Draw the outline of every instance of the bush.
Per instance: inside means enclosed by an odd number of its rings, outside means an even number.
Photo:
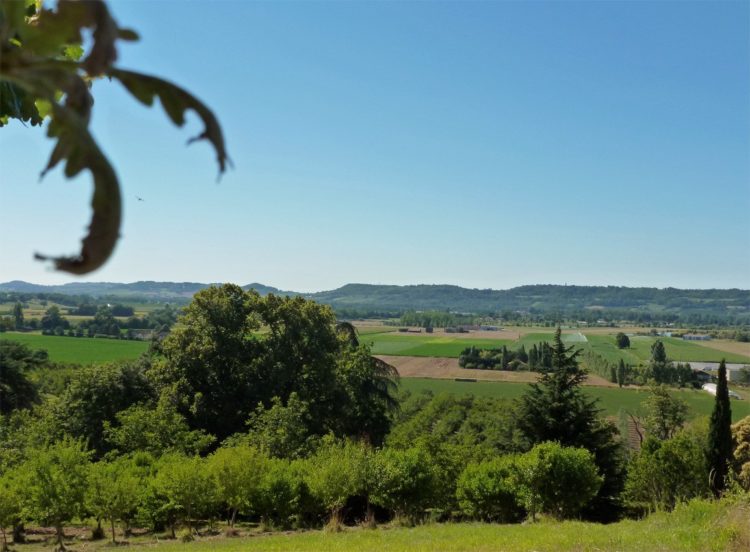
[[[381,450],[375,455],[373,465],[373,490],[371,498],[373,504],[392,510],[398,518],[405,518],[410,521],[418,519],[426,510],[431,503],[436,485],[433,466],[429,454],[422,448],[413,448],[406,450],[386,449]]]
[[[505,456],[479,464],[470,464],[461,475],[458,481],[456,493],[462,512],[470,517],[484,521],[505,523],[517,521],[523,517],[524,511],[520,505],[514,482],[515,456]]]
[[[547,442],[535,446],[531,451],[519,457],[515,465],[516,493],[523,498],[526,507],[533,519],[537,511],[550,515],[560,520],[573,517],[596,496],[603,480],[598,471],[593,454],[583,448],[565,447],[555,442]]]
[[[297,461],[293,462],[284,459],[270,458],[252,502],[254,511],[260,516],[264,525],[286,529],[300,525],[310,506],[310,494],[305,479],[307,466],[304,461]]]
[[[642,512],[665,509],[670,511],[679,503],[695,497],[707,496],[708,490],[708,470],[703,448],[704,438],[683,430],[673,438],[663,441],[648,437],[644,442],[640,452],[630,463],[625,490],[626,499],[631,507]]]
[[[369,452],[364,445],[349,441],[337,442],[327,437],[324,442],[310,461],[307,482],[311,493],[330,513],[329,525],[334,529],[338,528],[341,522],[343,508],[349,498],[357,496],[367,496],[369,485],[368,477],[370,458]]]

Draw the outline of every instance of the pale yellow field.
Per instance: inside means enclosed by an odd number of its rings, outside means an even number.
[[[731,353],[744,355],[750,357],[750,343],[745,343],[727,340],[713,340],[709,341],[696,341],[692,343],[713,349]]]

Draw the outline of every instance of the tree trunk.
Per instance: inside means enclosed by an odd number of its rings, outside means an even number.
[[[235,524],[238,508],[233,508],[230,520],[230,527],[232,527],[233,528]]]
[[[376,528],[376,523],[374,511],[371,504],[369,500],[367,500],[365,520],[364,526],[368,528]]]
[[[111,518],[110,519],[111,524],[111,528],[112,540],[113,544],[116,544],[115,524],[115,522],[114,517],[113,517]]]
[[[25,528],[24,523],[20,522],[13,525],[13,542],[16,544],[22,544],[26,542],[25,533]]]
[[[60,524],[56,525],[57,545],[56,552],[65,552],[66,550],[64,543],[64,539],[63,526]]]
[[[5,529],[3,526],[0,526],[0,531],[2,531],[3,541],[3,543],[2,552],[8,552],[9,548],[7,543],[7,539]]]

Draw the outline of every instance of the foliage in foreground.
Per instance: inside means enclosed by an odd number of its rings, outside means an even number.
[[[212,112],[188,92],[171,83],[155,77],[116,68],[117,40],[138,41],[138,35],[132,30],[119,27],[102,0],[83,2],[60,0],[54,9],[45,8],[40,0],[1,0],[0,5],[0,49],[3,61],[0,67],[0,127],[12,118],[38,126],[49,116],[48,136],[57,142],[42,175],[65,160],[65,177],[72,178],[84,170],[90,171],[94,183],[93,216],[80,253],[72,256],[52,258],[57,269],[76,274],[89,273],[103,265],[111,255],[119,237],[121,217],[121,193],[116,173],[88,128],[94,100],[88,85],[92,80],[104,76],[119,81],[136,100],[150,107],[157,96],[171,121],[178,126],[184,125],[186,110],[193,110],[204,123],[204,131],[192,140],[208,140],[215,149],[220,171],[224,171],[228,159],[220,126]],[[84,36],[92,36],[90,48],[84,40]],[[44,260],[49,257],[37,254],[36,258]]]

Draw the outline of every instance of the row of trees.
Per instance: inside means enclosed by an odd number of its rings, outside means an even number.
[[[521,370],[540,371],[550,370],[553,366],[553,348],[547,341],[532,345],[528,352],[523,344],[515,351],[509,349],[505,345],[500,348],[483,349],[472,346],[465,349],[459,354],[459,366],[463,368],[472,369],[502,370],[517,371]]]
[[[476,317],[472,315],[465,315],[444,311],[439,311],[431,310],[429,311],[408,311],[401,314],[399,322],[401,326],[414,326],[426,328],[441,328],[454,327],[464,325],[470,325],[475,323]]]
[[[424,447],[373,449],[364,443],[327,437],[310,457],[294,460],[272,457],[266,451],[242,444],[221,447],[206,458],[170,453],[157,458],[142,453],[91,463],[91,454],[80,441],[65,439],[36,450],[24,461],[0,476],[0,527],[3,531],[30,522],[55,527],[59,549],[64,549],[64,527],[75,519],[95,519],[98,534],[107,523],[113,543],[117,539],[116,525],[121,525],[126,536],[134,525],[157,531],[168,530],[174,539],[176,526],[181,523],[190,534],[202,523],[224,518],[231,528],[239,517],[257,520],[268,527],[285,528],[327,524],[337,529],[355,504],[361,505],[356,513],[364,522],[375,523],[375,509],[409,523],[421,518],[428,509],[441,507],[441,467]],[[541,513],[561,519],[574,517],[595,496],[602,483],[593,455],[584,449],[563,447],[556,443],[543,443],[520,455],[503,456],[465,466],[453,488],[458,517],[489,521],[512,522]]]
[[[93,318],[82,320],[76,324],[72,324],[62,313],[59,307],[55,305],[48,307],[40,320],[35,318],[28,320],[24,318],[23,309],[20,302],[14,306],[12,318],[5,318],[0,328],[6,330],[41,330],[44,335],[51,335],[83,337],[92,337],[99,335],[133,338],[133,330],[142,329],[151,329],[165,331],[172,327],[176,321],[179,312],[169,305],[154,310],[142,317],[133,316],[133,309],[122,305],[108,306],[83,305],[72,314],[89,316]],[[127,320],[121,320],[116,317],[130,316]]]

